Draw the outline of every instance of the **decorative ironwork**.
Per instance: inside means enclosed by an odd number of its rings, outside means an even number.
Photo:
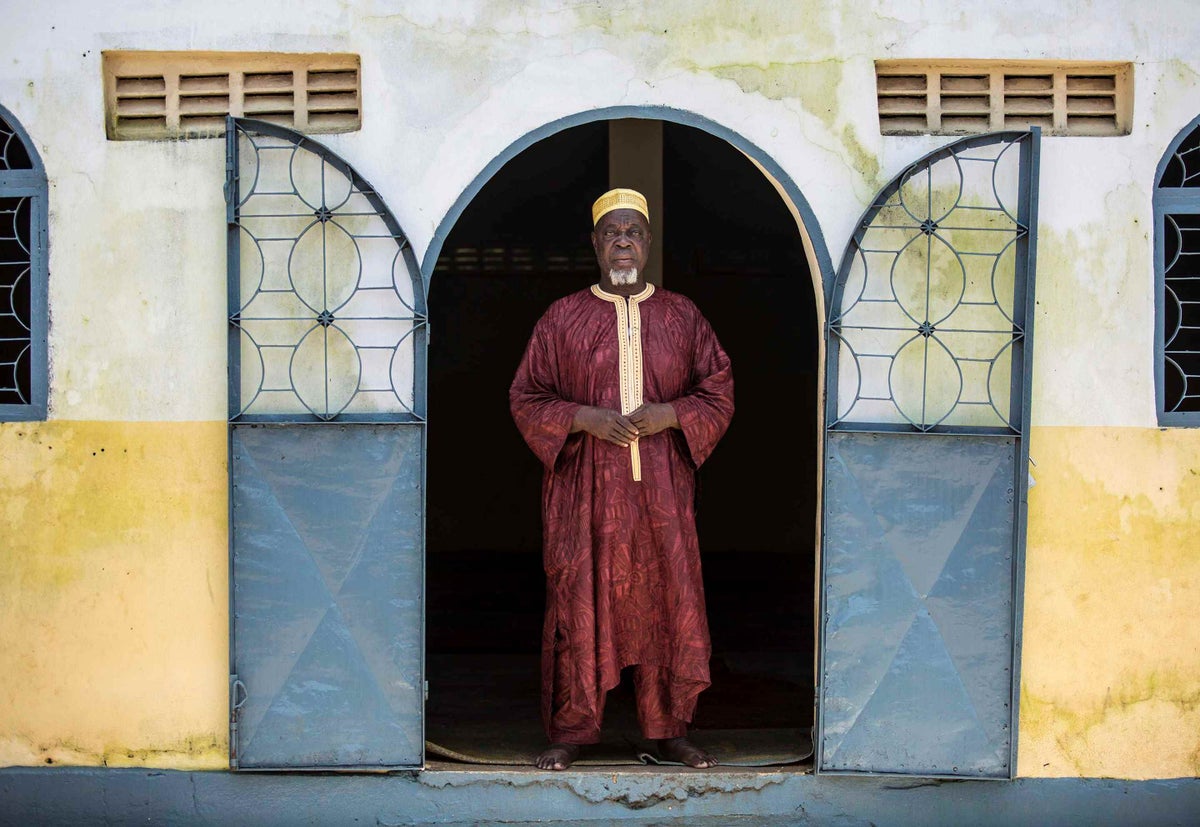
[[[1163,217],[1163,323],[1164,407],[1167,412],[1200,412],[1200,214],[1168,214]]]
[[[896,430],[1019,433],[1021,414],[1017,389],[1023,380],[1024,292],[1029,206],[1020,173],[1022,149],[1032,133],[1001,133],[960,141],[909,167],[884,191],[866,213],[847,248],[834,289],[830,323],[830,373],[835,401],[828,418],[832,430]]]
[[[47,185],[44,168],[29,137],[10,113],[0,106],[0,421],[44,420],[47,408],[47,336],[46,197]]]
[[[326,148],[290,130],[262,122],[231,119],[230,209],[230,324],[235,376],[231,376],[231,418],[241,420],[402,421],[423,420],[423,398],[419,392],[424,354],[424,293],[415,257],[396,221],[371,186]]]
[[[1200,128],[1196,128],[1168,154],[1166,165],[1159,178],[1158,186],[1163,188],[1200,187]]]
[[[26,405],[30,403],[32,375],[31,360],[33,320],[31,316],[32,220],[30,197],[0,197],[0,404]]]
[[[0,170],[34,170],[34,165],[21,137],[17,132],[4,118],[0,116]]]
[[[1176,136],[1159,164],[1154,199],[1156,226],[1156,396],[1158,419],[1161,425],[1200,426],[1200,116]]]

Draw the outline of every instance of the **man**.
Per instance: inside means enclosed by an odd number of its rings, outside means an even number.
[[[554,302],[536,325],[510,389],[510,410],[523,437],[545,466],[542,500],[547,601],[543,636],[542,709],[550,745],[534,762],[541,769],[564,770],[578,757],[581,745],[599,742],[606,693],[619,684],[621,669],[632,665],[639,724],[645,738],[656,741],[660,758],[700,768],[715,766],[716,760],[685,737],[700,692],[709,685],[709,640],[694,515],[694,473],[726,431],[734,410],[731,365],[710,326],[690,300],[645,282],[651,239],[646,198],[632,190],[616,188],[594,202],[592,242],[600,269],[600,283]]]

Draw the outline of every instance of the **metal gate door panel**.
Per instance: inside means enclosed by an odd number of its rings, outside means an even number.
[[[248,691],[239,718],[239,767],[410,765],[420,762],[421,668],[421,538],[418,432],[378,426],[354,425],[341,427],[236,426],[233,435],[234,580],[237,636],[236,673]]]
[[[1008,778],[1015,764],[1015,724],[1028,429],[1038,133],[999,133],[960,140],[913,164],[884,189],[866,212],[848,247],[828,299],[825,467],[817,771]]]
[[[944,767],[953,772],[985,773],[1006,762],[1010,746],[1009,724],[1012,508],[1013,440],[981,441],[974,437],[941,436],[922,440],[904,434],[834,435],[828,440],[828,511],[837,517],[827,523],[825,664],[824,765],[827,770],[873,772]]]
[[[272,124],[230,118],[227,139],[229,290],[231,537],[231,767],[244,768],[415,767],[423,762],[424,371],[426,353],[424,291],[414,255],[394,218],[375,191],[344,161],[306,136]]]

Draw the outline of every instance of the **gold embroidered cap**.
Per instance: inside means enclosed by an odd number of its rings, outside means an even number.
[[[616,209],[632,209],[641,213],[649,222],[649,216],[646,198],[640,193],[632,189],[618,188],[609,191],[600,196],[592,205],[593,226],[595,226],[604,215]]]

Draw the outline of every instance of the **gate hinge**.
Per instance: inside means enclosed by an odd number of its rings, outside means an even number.
[[[238,678],[237,674],[230,674],[230,712],[229,731],[230,769],[239,769],[239,740],[238,721],[241,709],[248,697],[248,693],[245,684]]]
[[[231,114],[226,117],[226,129],[225,133],[226,145],[226,172],[231,175],[235,167],[234,158],[237,145],[237,132],[235,119]]]
[[[238,204],[237,177],[238,162],[237,147],[237,131],[233,116],[227,116],[226,123],[226,173],[223,191],[226,204],[227,218],[227,224],[235,224],[237,220],[236,212]]]
[[[428,701],[429,697],[429,684],[428,680],[423,680],[423,688],[424,700]]]

